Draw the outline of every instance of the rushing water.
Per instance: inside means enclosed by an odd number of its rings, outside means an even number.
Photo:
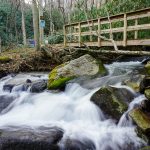
[[[84,86],[80,85],[76,83],[69,83],[66,87],[65,92],[56,92],[46,91],[42,93],[36,94],[31,93],[28,91],[19,91],[19,86],[17,89],[15,86],[11,93],[3,91],[3,85],[14,77],[8,76],[0,80],[0,95],[6,95],[15,96],[15,100],[6,108],[2,112],[0,116],[0,128],[6,128],[9,126],[28,126],[35,129],[40,126],[51,127],[55,126],[61,128],[64,132],[63,137],[59,143],[59,147],[62,149],[65,149],[64,142],[68,139],[72,139],[77,140],[82,142],[86,139],[93,142],[97,150],[130,150],[130,144],[138,149],[143,141],[138,138],[134,130],[135,129],[131,121],[126,119],[125,115],[126,116],[129,110],[133,109],[134,105],[137,104],[144,99],[143,95],[138,96],[130,103],[128,111],[122,116],[118,124],[116,124],[113,120],[105,118],[105,114],[94,104],[90,100],[90,98],[94,92],[96,92],[101,86],[106,85],[110,85],[120,87],[122,87],[121,82],[129,77],[131,72],[135,71],[135,68],[138,68],[142,65],[138,62],[130,62],[126,63],[115,63],[106,66],[109,71],[109,75],[105,77],[93,79],[86,82]],[[34,77],[30,75],[26,75],[26,78],[34,79],[35,81],[39,77]],[[132,92],[135,92],[128,87],[123,86]],[[44,74],[41,78],[48,78]]]

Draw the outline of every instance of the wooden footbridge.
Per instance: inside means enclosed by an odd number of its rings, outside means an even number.
[[[126,46],[145,45],[149,45],[150,47],[150,8],[140,10],[136,11],[117,15],[113,16],[100,18],[91,20],[74,23],[68,24],[64,26],[64,46],[79,47],[81,47],[85,45],[92,47],[94,47],[113,46],[113,44],[111,41],[105,40],[97,36],[96,35],[96,34],[101,35],[108,38],[109,39],[113,34],[113,38],[116,43],[117,46]]]

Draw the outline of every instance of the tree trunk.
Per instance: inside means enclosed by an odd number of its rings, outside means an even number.
[[[26,42],[26,32],[25,23],[24,10],[24,0],[21,0],[20,3],[21,3],[21,7],[22,19],[22,29],[23,39],[23,43],[25,47],[27,43]]]
[[[37,4],[36,0],[32,0],[32,3],[33,7],[32,5],[33,18],[33,22],[34,34],[35,46],[36,50],[40,50],[40,44],[39,35],[40,37],[39,30],[39,13]]]

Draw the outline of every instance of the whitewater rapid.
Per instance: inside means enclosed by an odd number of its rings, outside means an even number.
[[[127,78],[128,74],[135,68],[141,65],[139,62],[131,62],[127,63],[116,63],[106,66],[109,71],[109,76],[104,77],[89,81],[87,85],[91,83],[97,83],[96,87],[90,88],[84,88],[80,85],[76,83],[68,83],[64,92],[43,91],[45,92],[37,94],[30,93],[29,91],[23,91],[13,90],[12,93],[6,92],[3,91],[3,85],[14,77],[8,76],[0,80],[0,95],[8,95],[16,96],[15,100],[4,110],[2,112],[0,116],[0,128],[5,128],[8,126],[28,126],[35,129],[41,126],[49,127],[53,127],[55,126],[63,129],[64,133],[63,137],[59,143],[59,147],[63,147],[63,143],[67,138],[83,141],[87,139],[91,140],[94,144],[97,150],[119,150],[124,149],[131,144],[138,148],[143,142],[136,134],[134,126],[130,120],[125,120],[125,117],[122,116],[118,124],[114,120],[110,119],[106,119],[105,115],[95,104],[90,101],[90,97],[103,85],[110,85],[114,86],[121,87],[120,83],[123,79]],[[134,107],[134,104],[138,103],[144,99],[144,96],[140,96],[137,97],[130,103],[128,111],[126,113]],[[123,71],[123,73],[119,75],[115,73],[116,69]],[[134,91],[127,87],[126,87],[129,90]],[[45,76],[42,77],[45,79]],[[29,77],[32,78],[32,76]]]

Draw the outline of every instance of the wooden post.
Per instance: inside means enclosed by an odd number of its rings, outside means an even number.
[[[64,24],[64,30],[63,28],[64,32],[64,47],[68,46],[67,45],[67,41],[66,32],[66,26]]]
[[[123,46],[127,46],[127,14],[125,12],[124,17],[124,27],[123,40]]]
[[[92,33],[91,35],[92,31],[92,21],[90,24],[90,42],[92,42]]]
[[[136,29],[135,33],[135,37],[133,38],[138,39],[138,31]],[[135,19],[135,29],[138,24],[138,21],[139,20]]]
[[[79,38],[79,42],[78,40],[79,44],[79,47],[81,47],[81,24],[79,23],[78,27],[79,25],[79,34],[78,32],[79,36],[78,34]]]
[[[101,34],[101,22],[99,17],[98,22],[98,47],[101,47],[101,38],[99,37]]]

